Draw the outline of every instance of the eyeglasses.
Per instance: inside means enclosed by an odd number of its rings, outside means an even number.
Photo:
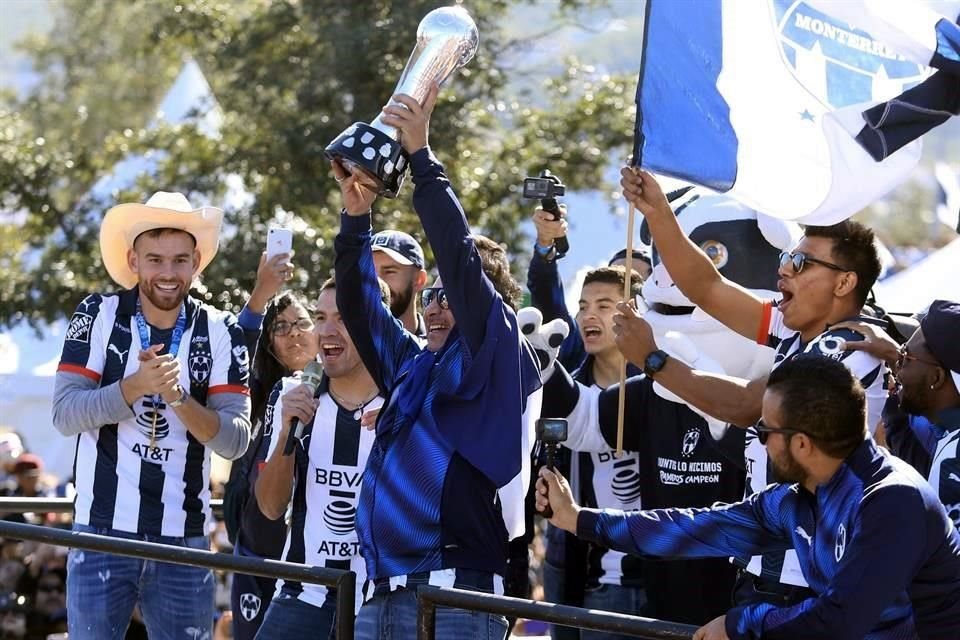
[[[428,308],[435,299],[442,310],[449,310],[449,303],[445,294],[444,288],[440,287],[434,287],[432,288],[426,288],[421,291],[421,304],[423,309]]]
[[[276,336],[285,336],[289,334],[295,326],[300,332],[306,332],[312,330],[314,326],[314,322],[308,318],[299,318],[296,322],[292,323],[282,320],[275,321],[272,328],[272,334]]]
[[[777,433],[785,435],[803,434],[812,437],[808,432],[799,429],[781,428],[775,428],[769,427],[760,419],[754,426],[754,428],[757,432],[758,441],[763,445],[765,445],[770,434]]]
[[[816,264],[834,270],[844,272],[853,271],[852,269],[848,269],[836,264],[811,257],[801,252],[780,252],[780,268],[782,269],[788,264],[792,263],[793,271],[798,274],[802,272],[807,263]]]
[[[899,356],[895,366],[898,371],[905,365],[906,361],[915,361],[922,362],[929,365],[939,367],[944,367],[940,363],[934,360],[928,360],[909,353],[906,343],[898,349]]]

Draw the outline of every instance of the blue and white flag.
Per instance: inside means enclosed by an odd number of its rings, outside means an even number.
[[[642,63],[638,88],[634,156],[644,168],[729,194],[762,213],[810,224],[831,224],[847,218],[894,188],[907,177],[920,158],[919,141],[905,141],[879,163],[855,139],[866,126],[863,111],[894,99],[931,76],[930,63],[952,75],[960,54],[960,38],[953,39],[955,24],[926,3],[883,0],[697,0],[648,0]],[[960,1],[936,2],[937,10],[957,13]],[[889,42],[870,35],[882,32]]]

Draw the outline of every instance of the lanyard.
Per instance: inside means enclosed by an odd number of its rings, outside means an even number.
[[[168,353],[176,358],[179,350],[180,344],[186,325],[186,317],[185,304],[182,303],[171,338]],[[143,315],[141,302],[138,296],[135,315],[142,351],[152,346],[149,329]],[[156,426],[161,399],[159,394],[151,397],[152,411],[151,447],[155,446],[156,434]]]

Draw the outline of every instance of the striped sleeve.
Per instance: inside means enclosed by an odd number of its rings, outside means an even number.
[[[577,522],[577,537],[629,554],[670,558],[744,557],[768,551],[785,551],[793,545],[780,519],[780,503],[790,487],[786,485],[772,485],[766,489],[739,503],[696,509],[662,509],[627,513],[612,509],[597,510],[581,509]]]
[[[209,394],[228,393],[234,393],[249,395],[249,355],[243,330],[232,315],[226,315],[221,323],[212,324],[211,333],[216,332],[217,336],[213,351],[213,362],[210,380]]]
[[[269,445],[266,449],[266,455],[258,463],[263,463],[271,457],[279,445],[279,439],[282,432],[282,396],[300,383],[296,378],[286,377],[276,383],[270,394],[264,417],[265,438],[269,438]]]
[[[106,341],[108,333],[104,328],[104,318],[107,314],[100,313],[103,300],[102,296],[94,293],[87,296],[77,307],[66,330],[58,371],[79,374],[99,384],[103,370],[107,348]]]

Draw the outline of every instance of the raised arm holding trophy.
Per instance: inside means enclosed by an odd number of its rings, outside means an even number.
[[[393,93],[408,95],[423,106],[432,86],[441,84],[457,69],[463,66],[473,58],[478,47],[479,37],[476,25],[466,10],[459,6],[436,9],[427,14],[418,26],[417,43]],[[350,126],[325,148],[326,157],[342,166],[362,184],[379,195],[394,198],[400,190],[409,158],[399,140],[401,132],[383,121],[382,113],[369,124],[358,122]],[[391,99],[391,105],[401,104]]]

